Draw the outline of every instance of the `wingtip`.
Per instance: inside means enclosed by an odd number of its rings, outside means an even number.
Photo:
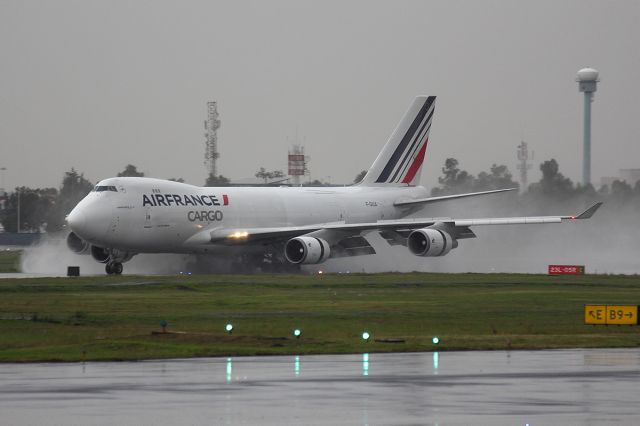
[[[597,202],[583,212],[577,216],[575,216],[575,219],[588,219],[592,217],[596,211],[600,208],[603,203],[601,202]]]

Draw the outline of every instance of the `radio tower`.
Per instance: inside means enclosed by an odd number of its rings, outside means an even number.
[[[533,166],[527,162],[530,159],[533,160],[534,155],[533,151],[530,158],[529,158],[528,145],[523,141],[520,142],[522,143],[518,145],[517,157],[520,162],[517,166],[517,168],[520,172],[521,191],[526,191],[528,182],[527,179],[528,170]]]
[[[217,110],[217,102],[207,102],[208,119],[204,121],[206,131],[205,136],[206,140],[205,145],[205,161],[204,163],[210,175],[217,176],[217,165],[216,163],[219,156],[217,148],[217,130],[220,128],[221,124]]]

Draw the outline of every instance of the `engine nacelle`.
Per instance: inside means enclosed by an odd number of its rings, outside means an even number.
[[[294,264],[316,264],[324,262],[330,256],[330,246],[326,240],[319,238],[304,236],[292,238],[285,245],[285,256],[288,261]]]
[[[444,256],[453,248],[457,247],[457,241],[452,238],[450,234],[442,230],[435,228],[423,228],[410,233],[407,242],[408,247],[411,252],[418,256],[431,257]]]
[[[73,232],[68,234],[66,239],[67,247],[73,252],[79,254],[89,254],[90,249],[90,245],[85,241],[81,239],[78,235]]]

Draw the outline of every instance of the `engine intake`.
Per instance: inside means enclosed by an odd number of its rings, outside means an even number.
[[[285,245],[285,256],[288,261],[294,264],[316,264],[324,262],[330,256],[330,247],[327,241],[319,238],[304,236],[292,238]]]
[[[411,232],[408,238],[407,244],[410,251],[417,256],[431,257],[444,256],[453,248],[457,247],[457,241],[452,238],[450,234],[442,230],[435,228],[424,228]]]
[[[90,245],[73,232],[72,232],[67,235],[66,241],[67,247],[73,252],[79,254],[88,254],[90,249]]]

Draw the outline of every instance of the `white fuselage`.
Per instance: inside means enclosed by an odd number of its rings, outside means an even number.
[[[375,222],[379,220],[399,219],[407,215],[410,209],[395,207],[394,202],[398,200],[423,197],[428,195],[423,187],[198,187],[182,183],[150,178],[110,178],[100,182],[98,186],[113,189],[89,193],[68,216],[73,229],[82,239],[97,246],[138,253],[177,252],[200,252],[213,250],[212,243],[192,238],[203,231],[252,229],[256,228],[274,228],[338,222],[347,223]]]

